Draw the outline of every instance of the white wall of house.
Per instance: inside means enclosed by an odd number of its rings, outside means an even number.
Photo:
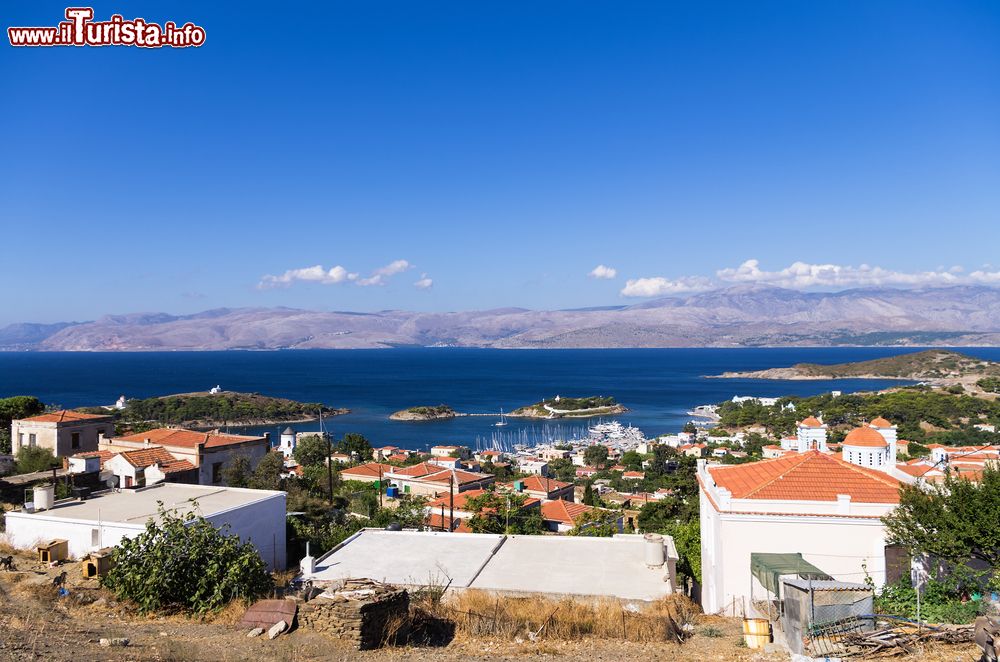
[[[97,549],[118,545],[123,539],[137,536],[145,527],[145,522],[133,523],[81,520],[49,515],[44,511],[36,513],[9,511],[6,515],[6,539],[11,546],[24,550],[34,549],[40,542],[57,538],[68,540],[70,557],[80,558]],[[250,541],[258,550],[269,569],[284,569],[286,564],[285,522],[286,518],[285,493],[277,493],[267,498],[214,514],[205,518],[218,528],[228,523],[230,533],[239,535],[242,541]]]
[[[251,542],[258,550],[269,569],[284,569],[286,565],[286,493],[280,492],[267,499],[211,515],[205,518],[218,528],[228,524],[232,533],[240,536],[241,540]]]
[[[719,512],[701,490],[702,581],[702,606],[707,614],[728,609],[735,599],[738,613],[743,600],[749,605],[751,587],[750,556],[753,552],[776,553],[802,553],[805,559],[838,580],[864,582],[865,570],[878,587],[885,583],[885,530],[878,516],[859,517],[839,516],[833,513],[823,516],[811,516],[799,514],[747,514],[755,510],[753,500],[732,500],[730,506],[734,512]],[[816,510],[816,502],[787,502],[789,511],[807,512]],[[756,505],[756,511],[773,509],[777,502]],[[883,506],[879,509],[884,514],[890,508]],[[869,507],[858,509],[872,511],[877,509]],[[753,591],[757,597],[758,585]]]
[[[97,450],[100,435],[113,433],[114,425],[110,420],[98,421],[78,421],[70,423],[42,422],[26,420],[16,420],[11,423],[12,447],[14,454],[21,447],[35,446],[50,449],[56,457]]]

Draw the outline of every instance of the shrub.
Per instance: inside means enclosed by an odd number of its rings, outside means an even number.
[[[205,519],[191,513],[181,516],[166,510],[160,502],[158,509],[158,521],[150,520],[142,534],[123,541],[113,552],[114,566],[102,580],[102,584],[120,599],[133,603],[140,612],[185,612],[203,614],[220,609],[236,599],[251,601],[267,595],[272,587],[272,581],[263,561],[252,544],[241,542],[239,537],[215,528]]]
[[[50,450],[45,448],[34,446],[36,447],[23,447],[18,450],[16,457],[16,469],[18,474],[32,473],[49,470],[61,465]]]

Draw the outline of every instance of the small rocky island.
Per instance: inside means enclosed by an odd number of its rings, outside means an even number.
[[[507,416],[516,417],[545,419],[560,418],[582,418],[614,415],[628,412],[627,408],[617,402],[612,396],[565,397],[557,396],[531,405],[525,406],[510,412]]]
[[[417,406],[395,412],[389,416],[389,420],[400,421],[422,421],[441,420],[454,418],[459,415],[449,406],[444,404],[433,406]]]

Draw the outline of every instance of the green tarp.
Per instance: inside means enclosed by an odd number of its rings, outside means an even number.
[[[752,576],[756,577],[765,588],[776,596],[779,595],[779,576],[795,575],[803,579],[832,580],[833,578],[815,566],[805,560],[800,553],[751,553],[750,568]]]

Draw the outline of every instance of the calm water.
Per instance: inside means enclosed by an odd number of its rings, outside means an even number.
[[[362,432],[376,445],[393,444],[418,449],[437,442],[459,442],[473,445],[501,430],[508,437],[533,438],[586,426],[580,423],[510,420],[507,428],[496,429],[494,417],[468,417],[436,422],[408,423],[387,421],[389,413],[414,405],[447,403],[462,413],[507,411],[555,395],[612,395],[632,410],[617,419],[641,428],[649,435],[678,431],[689,418],[685,413],[695,405],[722,401],[736,395],[780,396],[789,394],[812,395],[835,389],[845,391],[868,390],[889,386],[892,382],[853,380],[819,381],[704,380],[705,375],[782,366],[804,361],[830,363],[864,360],[912,351],[892,348],[669,349],[599,350],[492,350],[447,348],[427,349],[254,352],[59,353],[0,353],[0,395],[30,394],[65,407],[113,403],[120,393],[132,398],[205,390],[219,383],[226,390],[247,391],[349,408],[353,413],[327,421],[333,433]],[[962,350],[982,358],[1000,360],[1000,347]],[[296,430],[316,429],[315,424],[297,424]]]

